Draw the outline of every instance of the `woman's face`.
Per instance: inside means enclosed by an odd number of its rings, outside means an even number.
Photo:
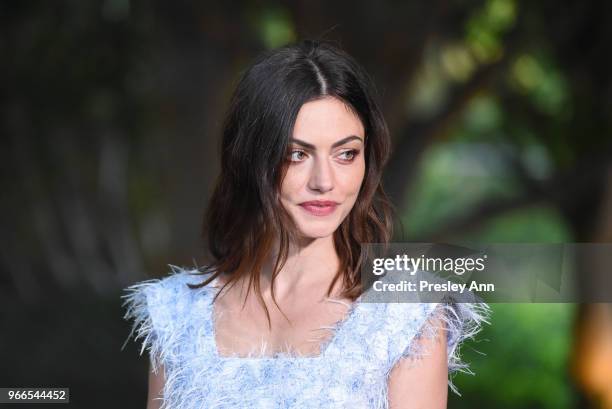
[[[299,111],[290,143],[289,165],[281,187],[281,203],[292,217],[304,238],[320,238],[329,236],[335,231],[351,210],[357,198],[365,174],[364,143],[364,128],[359,118],[341,101],[330,96],[304,104]]]

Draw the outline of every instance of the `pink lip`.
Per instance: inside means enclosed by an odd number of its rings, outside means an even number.
[[[317,216],[326,216],[334,212],[338,204],[337,202],[329,201],[310,201],[301,203],[300,204],[301,207],[311,214]]]

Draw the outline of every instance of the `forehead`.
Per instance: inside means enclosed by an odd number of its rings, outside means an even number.
[[[364,129],[360,119],[345,103],[334,97],[327,97],[320,99],[305,103],[301,108],[296,119],[292,137],[315,144],[331,144],[336,141],[350,135],[354,135],[364,138]]]

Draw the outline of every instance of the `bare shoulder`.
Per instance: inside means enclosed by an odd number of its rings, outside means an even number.
[[[389,403],[391,409],[405,409],[428,408],[443,409],[447,407],[448,389],[448,362],[446,329],[445,331],[443,319],[437,318],[432,321],[433,328],[437,328],[436,334],[412,340],[415,344],[414,349],[422,352],[416,356],[403,358],[399,360],[392,370],[389,377],[388,392]]]

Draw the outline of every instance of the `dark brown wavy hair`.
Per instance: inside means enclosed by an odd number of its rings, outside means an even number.
[[[280,187],[288,165],[287,158],[296,117],[303,104],[327,96],[332,96],[344,102],[361,120],[365,130],[365,176],[354,207],[332,236],[341,263],[326,293],[330,296],[336,282],[341,278],[344,286],[341,296],[354,300],[363,292],[360,270],[362,260],[361,243],[388,243],[392,235],[393,208],[384,192],[381,182],[382,172],[390,153],[390,135],[378,103],[373,82],[361,66],[343,50],[328,41],[306,40],[262,53],[242,75],[234,92],[224,120],[221,147],[221,170],[205,216],[202,232],[213,261],[204,268],[203,273],[212,273],[208,279],[192,288],[204,287],[222,273],[229,278],[223,287],[236,282],[243,277],[249,277],[248,292],[252,286],[264,308],[270,326],[270,317],[261,293],[260,280],[263,267],[270,257],[276,257],[272,274],[272,297],[278,308],[274,295],[274,280],[287,260],[290,243],[298,243],[299,232],[291,217],[280,203]]]

